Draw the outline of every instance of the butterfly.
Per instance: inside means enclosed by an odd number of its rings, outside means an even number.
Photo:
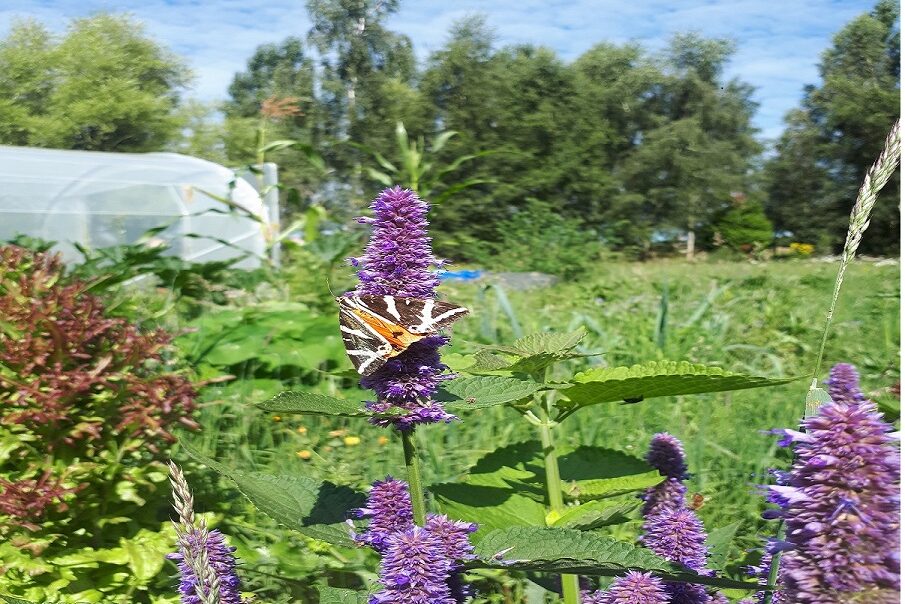
[[[390,359],[405,351],[410,345],[448,326],[469,313],[468,309],[454,304],[428,299],[372,295],[357,296],[341,296],[335,298],[339,306],[339,319],[341,333],[347,354],[358,372],[366,377],[372,375]]]

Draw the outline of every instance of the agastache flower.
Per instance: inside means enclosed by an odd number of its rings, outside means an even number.
[[[856,404],[866,401],[867,399],[860,389],[859,378],[859,374],[854,366],[846,363],[839,363],[831,368],[829,378],[826,382],[828,393],[833,402],[844,404]]]
[[[794,448],[795,462],[785,485],[770,486],[772,501],[781,506],[781,516],[786,522],[786,543],[777,543],[773,547],[786,550],[781,563],[781,579],[786,599],[799,604],[821,604],[868,597],[870,602],[898,601],[899,577],[899,454],[889,433],[893,428],[884,421],[873,403],[850,401],[824,404],[816,414],[803,422],[804,431],[791,439]]]
[[[370,597],[369,604],[456,604],[447,581],[453,570],[453,561],[446,557],[443,542],[441,537],[424,528],[416,526],[408,530],[395,533],[388,538],[386,551],[381,562],[380,582],[384,589]]]
[[[664,584],[659,578],[653,576],[649,573],[643,573],[635,571],[630,571],[626,575],[615,579],[606,591],[599,591],[582,600],[582,604],[667,604],[671,601]]]
[[[652,438],[646,458],[648,463],[666,477],[664,481],[657,485],[646,490],[642,497],[644,504],[642,508],[642,513],[645,517],[658,512],[668,510],[677,510],[685,507],[685,497],[687,490],[683,483],[688,476],[684,450],[681,442],[673,436],[667,433],[658,433]]]
[[[394,533],[406,530],[413,525],[413,511],[408,485],[404,482],[388,477],[383,481],[376,481],[369,492],[366,507],[360,508],[353,512],[356,517],[371,519],[365,533],[354,535],[356,542],[370,546],[380,553],[385,553],[387,546],[387,540]]]
[[[358,275],[360,282],[354,293],[358,295],[386,295],[424,299],[433,299],[440,280],[433,269],[443,265],[432,253],[426,217],[429,206],[412,191],[395,187],[383,191],[370,206],[374,213],[374,218],[359,218],[360,222],[372,225],[373,230],[363,257],[349,259],[353,265],[360,268]],[[373,374],[362,379],[361,385],[376,392],[378,400],[368,403],[368,409],[380,414],[394,408],[404,409],[405,413],[392,418],[380,417],[372,420],[375,424],[385,426],[393,425],[402,430],[409,430],[420,424],[452,421],[456,417],[446,412],[443,405],[431,399],[441,382],[454,377],[440,361],[439,348],[449,341],[445,336],[430,335],[408,346],[405,351],[390,359]]]
[[[446,515],[428,514],[424,528],[414,525],[408,484],[388,477],[383,481],[377,481],[372,487],[365,507],[355,511],[356,516],[370,520],[366,533],[353,535],[358,544],[371,546],[382,555],[380,581],[384,589],[371,597],[369,604],[397,603],[402,604],[456,604],[465,600],[469,593],[458,574],[461,568],[461,562],[474,559],[473,547],[467,537],[479,528],[475,524],[449,519]]]

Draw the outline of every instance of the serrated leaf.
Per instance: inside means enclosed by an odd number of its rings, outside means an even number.
[[[362,506],[365,500],[364,495],[346,487],[301,476],[271,475],[258,472],[246,472],[229,467],[205,456],[183,441],[179,442],[190,456],[232,480],[255,507],[282,524],[305,535],[337,545],[352,547],[354,543],[349,536],[347,526],[343,523],[349,516],[349,511]]]
[[[325,586],[317,586],[320,604],[363,604],[367,602],[368,598],[367,594],[357,592],[353,590],[336,588]]]
[[[727,391],[781,385],[798,378],[776,379],[732,373],[719,368],[693,364],[683,361],[657,361],[628,367],[598,368],[578,374],[574,377],[575,384],[559,391],[569,401],[558,401],[557,406],[567,410],[601,403],[617,401],[636,402],[650,398]]]
[[[755,583],[700,575],[683,567],[673,564],[645,549],[594,533],[559,528],[515,527],[509,529],[493,531],[480,540],[475,547],[475,553],[480,560],[466,564],[467,568],[490,568],[604,576],[616,576],[630,569],[651,571],[655,574],[667,579],[726,588],[757,590],[763,588]]]
[[[708,562],[708,567],[717,570],[722,570],[725,566],[731,545],[736,533],[742,522],[738,521],[728,525],[709,531],[706,541],[706,548],[709,553]]]
[[[525,357],[545,353],[557,355],[563,355],[572,351],[587,334],[583,329],[567,333],[541,333],[531,334],[515,341],[511,348],[517,355]]]
[[[570,506],[553,521],[548,523],[551,527],[566,528],[586,531],[606,526],[622,523],[632,519],[633,513],[641,506],[641,500],[634,494],[616,499],[609,499],[595,500],[576,506]]]
[[[268,400],[255,404],[258,408],[267,411],[288,414],[325,415],[351,417],[363,417],[372,415],[363,408],[363,403],[353,400],[341,399],[319,394],[307,392],[285,391]]]
[[[439,401],[451,403],[447,404],[448,408],[459,410],[477,409],[495,406],[513,402],[529,397],[544,386],[533,381],[503,376],[468,376],[459,378],[444,383],[435,397]]]
[[[512,362],[502,355],[495,354],[485,350],[477,352],[474,356],[474,364],[463,370],[473,373],[503,370],[512,365]]]

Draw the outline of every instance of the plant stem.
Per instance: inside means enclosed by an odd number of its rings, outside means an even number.
[[[556,425],[550,418],[548,406],[552,401],[552,397],[547,400],[541,399],[541,403],[538,409],[540,435],[544,460],[546,484],[549,503],[552,510],[557,516],[565,510],[565,506],[562,493],[562,486],[552,429]],[[562,574],[561,579],[561,584],[563,595],[563,603],[568,604],[580,604],[578,577],[574,575]]]
[[[767,580],[767,586],[771,589],[765,595],[764,604],[772,604],[774,591],[777,583],[781,554],[779,551],[771,558],[771,564]],[[781,519],[775,536],[777,540],[783,539],[784,531],[784,524]]]
[[[420,470],[420,463],[417,454],[414,438],[414,429],[410,430],[401,430],[401,434],[406,467],[413,512],[414,520],[417,525],[424,526],[426,519],[426,506],[422,484]]]

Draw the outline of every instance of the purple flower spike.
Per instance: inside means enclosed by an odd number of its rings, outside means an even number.
[[[795,461],[786,487],[772,487],[787,527],[786,540],[791,550],[783,555],[780,576],[788,601],[800,604],[819,604],[844,601],[898,602],[899,578],[899,453],[889,433],[893,428],[882,419],[874,403],[836,402],[821,406],[816,415],[804,420],[803,427],[811,439],[794,444]]]
[[[833,401],[842,404],[857,404],[868,400],[861,391],[859,381],[859,374],[853,365],[845,363],[839,363],[832,367],[829,378],[826,382],[828,389],[828,393]]]
[[[700,573],[708,573],[706,566],[707,550],[705,544],[706,535],[702,523],[693,510],[687,509],[667,510],[648,516],[643,525],[644,534],[641,539],[643,544],[657,554],[673,562],[682,564]],[[670,582],[665,584],[670,597],[669,601],[675,604],[707,604],[710,598],[702,585]]]
[[[215,575],[219,583],[219,601],[223,604],[241,604],[240,581],[236,573],[236,562],[233,552],[237,549],[226,544],[224,536],[217,530],[196,529],[180,537],[180,552],[168,554],[167,558],[178,562],[180,577],[179,591],[181,604],[201,604],[202,600],[196,590],[203,584],[206,594],[212,585],[206,576],[200,580],[187,561],[186,556],[198,558],[200,552],[205,551],[208,565]]]
[[[453,560],[471,560],[475,558],[473,547],[468,539],[468,535],[478,530],[477,524],[460,521],[451,520],[444,515],[429,514],[425,524],[425,528],[440,538],[444,544],[446,556]]]
[[[424,528],[416,526],[410,530],[393,534],[387,541],[387,548],[382,560],[380,572],[380,582],[384,589],[371,596],[368,604],[457,604],[447,581],[453,570],[453,563],[445,554],[445,545],[441,537]]]
[[[667,478],[663,482],[646,490],[642,497],[644,504],[642,508],[642,513],[645,517],[667,510],[677,510],[685,507],[685,497],[687,490],[683,483],[688,476],[683,445],[678,439],[667,433],[657,433],[652,439],[645,460]]]
[[[594,591],[584,590],[580,590],[580,604],[606,604],[607,600],[606,601],[607,596],[605,592],[601,590]]]
[[[387,295],[426,299],[434,297],[439,280],[432,268],[442,263],[433,255],[427,230],[428,223],[426,217],[430,205],[420,199],[416,193],[398,186],[383,191],[370,205],[375,218],[358,219],[373,226],[373,231],[363,257],[356,259],[358,265],[362,267],[358,272],[360,283],[356,290],[357,295]]]
[[[432,253],[426,217],[429,206],[412,191],[395,187],[383,191],[371,205],[375,217],[359,219],[374,227],[363,257],[350,260],[357,268],[360,282],[354,293],[358,295],[386,295],[433,300],[439,280],[434,269],[443,264]],[[454,377],[440,361],[439,348],[449,342],[444,336],[432,335],[410,345],[405,351],[390,359],[373,374],[362,379],[361,386],[376,391],[377,401],[368,402],[368,408],[376,413],[383,413],[392,408],[404,409],[405,413],[388,417],[375,417],[371,423],[385,427],[393,425],[401,430],[410,430],[419,424],[447,422],[457,419],[432,398],[441,382]]]
[[[388,477],[383,481],[378,481],[373,484],[368,496],[366,507],[355,510],[355,515],[360,518],[368,518],[370,521],[366,532],[355,536],[356,542],[370,546],[380,553],[384,553],[387,548],[387,542],[392,534],[410,529],[413,525],[413,513],[411,499],[407,483]]]
[[[653,576],[649,573],[643,573],[635,571],[631,571],[624,576],[616,578],[605,592],[595,592],[604,596],[597,600],[588,600],[586,604],[667,604],[671,602],[665,585],[660,579]]]

